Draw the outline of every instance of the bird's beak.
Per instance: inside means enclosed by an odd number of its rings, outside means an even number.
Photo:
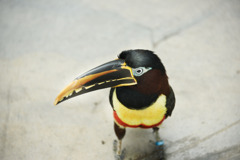
[[[71,83],[62,90],[55,100],[54,104],[57,105],[57,104],[75,96],[79,95],[96,90],[105,88],[110,87],[128,86],[137,84],[137,82],[132,73],[132,71],[131,67],[127,66],[124,60],[120,59],[116,59],[118,60],[111,61],[102,65],[99,66],[85,73],[78,77]]]

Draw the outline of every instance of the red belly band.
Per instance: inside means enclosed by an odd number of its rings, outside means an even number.
[[[148,129],[146,128],[151,128],[159,126],[164,120],[165,119],[165,115],[162,120],[156,124],[152,125],[149,126],[144,124],[134,125],[130,125],[122,121],[118,116],[116,112],[117,111],[113,111],[113,115],[116,122],[120,125],[124,127],[136,128],[140,127],[138,128],[143,128]]]

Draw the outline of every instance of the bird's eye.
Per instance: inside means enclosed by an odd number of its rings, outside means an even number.
[[[138,74],[142,74],[143,70],[144,69],[140,68],[136,70],[137,75]]]
[[[140,76],[153,68],[149,67],[147,68],[143,67],[140,67],[138,68],[133,68],[132,72],[133,70],[133,75],[136,76]]]

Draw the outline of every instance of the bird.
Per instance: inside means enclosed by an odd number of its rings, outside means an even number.
[[[54,103],[56,105],[73,97],[93,91],[110,87],[109,101],[113,111],[114,127],[114,131],[117,138],[114,142],[114,147],[115,159],[123,160],[125,155],[125,150],[122,150],[122,141],[126,133],[126,128],[141,128],[148,129],[152,128],[155,139],[155,146],[162,146],[164,142],[160,139],[159,132],[159,127],[166,118],[170,117],[175,106],[175,95],[173,90],[169,83],[169,82],[165,67],[160,59],[153,51],[145,49],[129,49],[121,52],[118,56],[118,58],[109,62],[105,63],[86,72],[76,78],[59,93]]]

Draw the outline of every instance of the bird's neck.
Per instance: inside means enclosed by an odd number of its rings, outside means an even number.
[[[168,82],[168,78],[166,74],[162,74],[161,76],[157,75],[154,79],[149,76],[146,76],[138,80],[138,84],[133,86],[118,87],[116,90],[117,97],[122,104],[128,108],[133,109],[143,109],[149,106],[156,101],[158,97],[162,94],[166,96],[170,95],[170,87]]]

